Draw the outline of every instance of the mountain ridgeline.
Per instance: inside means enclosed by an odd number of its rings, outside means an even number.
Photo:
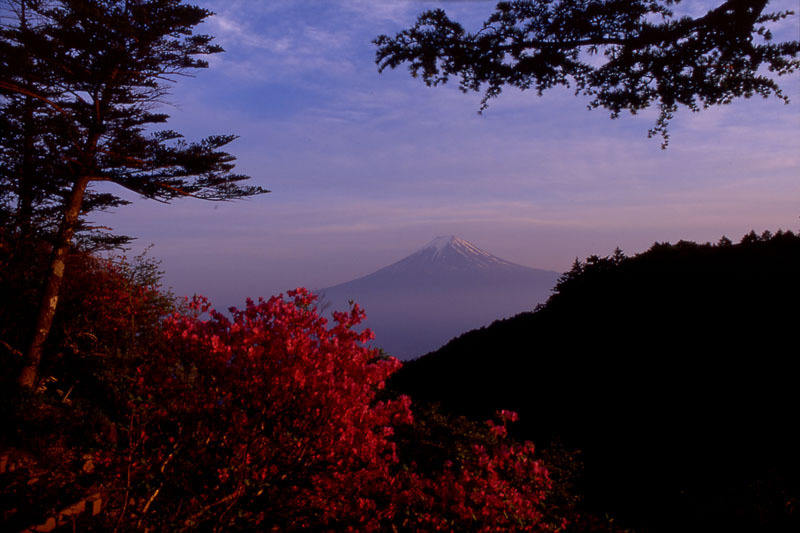
[[[512,316],[520,312],[533,309],[536,304],[546,300],[558,277],[558,273],[521,266],[499,258],[455,236],[438,237],[416,252],[397,262],[364,277],[319,291],[322,303],[334,309],[346,309],[350,300],[357,302],[367,313],[366,325],[376,333],[375,345],[393,356],[404,359],[421,355],[440,346],[465,331],[486,325],[499,318]]]
[[[642,254],[627,258],[618,250],[610,257],[591,256],[561,276],[548,302],[536,309],[467,333],[434,352],[406,363],[389,384],[417,401],[435,402],[451,412],[483,419],[499,408],[519,411],[518,435],[546,448],[554,444],[581,450],[584,468],[581,484],[587,508],[616,516],[620,525],[635,527],[637,531],[800,531],[800,440],[796,434],[800,404],[797,337],[800,302],[800,237],[791,232],[749,233],[737,245],[725,238],[715,245],[686,242],[656,244]]]

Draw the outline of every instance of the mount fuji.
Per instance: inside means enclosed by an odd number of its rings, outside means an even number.
[[[533,308],[547,299],[560,274],[556,272],[530,268],[501,259],[458,237],[445,236],[436,238],[414,253],[395,263],[363,277],[318,291],[322,307],[340,310],[347,309],[350,301],[358,303],[367,313],[365,325],[373,330],[376,336],[373,345],[400,359],[411,359],[438,348],[457,335]]]

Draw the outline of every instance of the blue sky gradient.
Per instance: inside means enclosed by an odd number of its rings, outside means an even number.
[[[564,271],[576,257],[610,254],[617,245],[630,254],[645,250],[655,241],[715,241],[724,234],[736,240],[749,230],[800,229],[800,80],[796,74],[780,81],[793,103],[787,106],[777,98],[744,100],[695,114],[681,108],[672,124],[670,148],[663,152],[659,140],[646,137],[657,116],[654,110],[610,120],[605,110],[587,111],[587,99],[558,89],[543,95],[509,89],[479,116],[480,94],[462,95],[454,84],[430,89],[402,69],[377,74],[371,40],[381,33],[393,34],[410,25],[421,11],[439,6],[472,29],[492,12],[494,1],[304,0],[237,1],[215,0],[196,3],[217,13],[199,29],[214,36],[227,52],[211,57],[209,68],[177,81],[168,100],[169,126],[193,140],[223,132],[241,136],[229,149],[238,158],[237,171],[253,176],[251,181],[274,191],[261,197],[224,204],[185,200],[166,206],[127,195],[135,204],[93,217],[93,221],[137,238],[133,253],[152,243],[151,255],[164,261],[165,281],[179,294],[205,293],[219,308],[242,304],[245,298],[271,295],[299,286],[319,288],[354,279],[406,256],[438,235],[455,234],[498,256],[528,266]],[[797,14],[772,28],[777,38],[798,39],[800,24]],[[770,10],[799,9],[796,0],[771,1]],[[715,3],[698,0],[680,8],[700,13]]]

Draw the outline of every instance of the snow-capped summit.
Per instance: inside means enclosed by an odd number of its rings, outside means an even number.
[[[443,287],[466,287],[516,283],[516,278],[521,275],[526,278],[535,270],[515,264],[495,256],[456,236],[445,236],[436,238],[414,253],[399,261],[357,281],[362,281],[384,285],[405,284],[439,290]]]
[[[451,235],[437,237],[410,257],[418,255],[426,257],[432,255],[432,259],[440,261],[454,260],[461,261],[466,260],[474,266],[481,268],[492,265],[498,265],[519,266],[499,258],[456,236]]]
[[[415,252],[397,262],[361,278],[319,291],[321,302],[337,310],[346,309],[349,301],[357,302],[367,313],[367,324],[376,334],[374,344],[392,355],[405,359],[423,354],[440,346],[456,335],[532,308],[547,298],[559,275],[555,272],[533,269],[501,259],[456,236],[437,237]]]

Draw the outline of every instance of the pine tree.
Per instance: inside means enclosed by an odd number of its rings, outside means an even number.
[[[44,214],[44,225],[57,226],[38,319],[19,380],[22,386],[31,389],[56,307],[64,268],[64,259],[85,212],[124,203],[115,194],[96,194],[91,187],[96,182],[111,182],[149,198],[165,202],[184,196],[220,202],[268,192],[259,187],[241,185],[247,176],[232,173],[234,157],[220,149],[236,138],[232,135],[215,135],[197,142],[186,142],[179,133],[169,130],[152,133],[152,125],[166,122],[168,115],[154,111],[178,76],[190,70],[208,67],[208,63],[199,57],[223,51],[208,35],[196,35],[191,30],[212,13],[207,10],[175,0],[14,0],[8,4],[0,30],[0,106],[5,126],[0,153],[5,165],[0,177],[5,232],[25,238],[38,210]],[[59,218],[53,218],[52,208],[56,209]]]

